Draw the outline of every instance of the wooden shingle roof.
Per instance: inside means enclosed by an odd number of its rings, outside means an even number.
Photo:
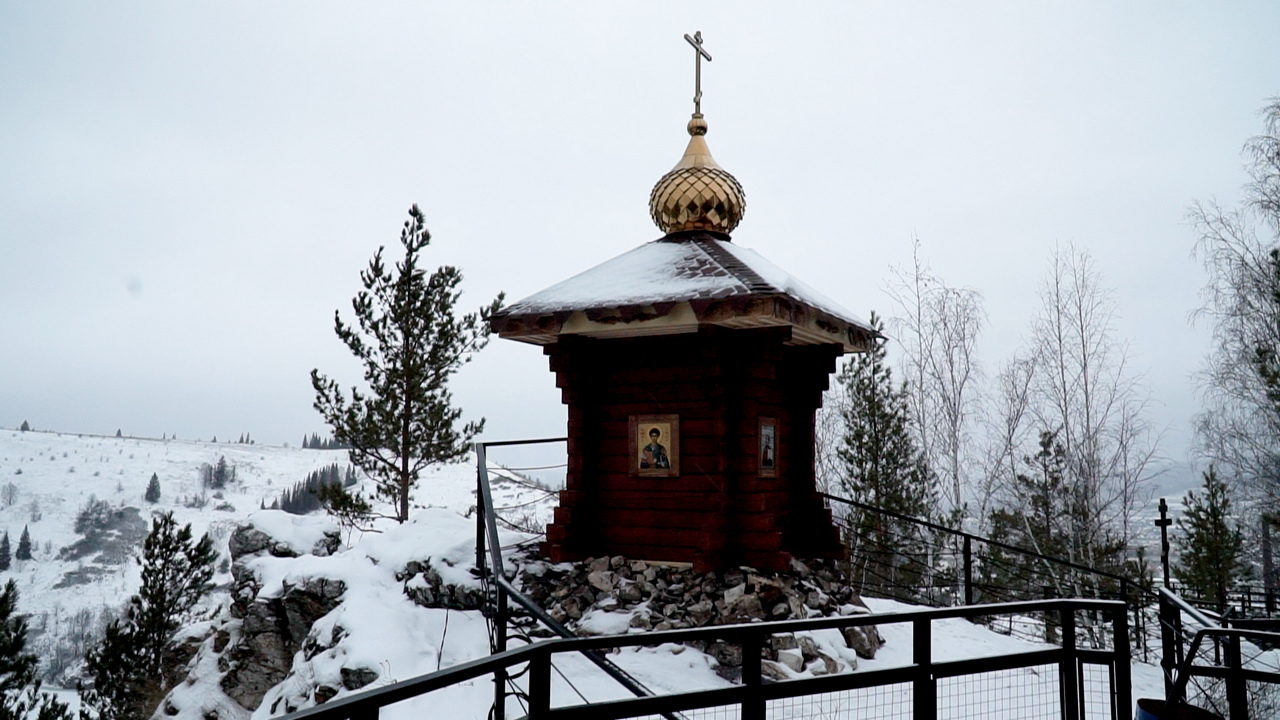
[[[849,353],[865,350],[877,335],[868,323],[798,280],[753,251],[730,242],[724,234],[697,231],[672,234],[639,247],[512,304],[491,318],[491,327],[502,337],[543,345],[553,343],[564,333],[606,338],[691,332],[705,324],[739,328],[777,326],[791,326],[793,344],[842,344]]]

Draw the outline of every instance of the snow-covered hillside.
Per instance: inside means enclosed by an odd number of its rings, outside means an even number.
[[[172,510],[180,523],[191,523],[196,534],[209,532],[225,556],[226,537],[236,524],[314,470],[335,462],[346,464],[345,452],[295,449],[244,444],[232,444],[0,430],[0,532],[7,531],[14,551],[25,527],[33,541],[33,560],[14,560],[6,576],[18,581],[21,611],[30,615],[34,647],[45,663],[65,662],[72,647],[65,642],[88,619],[95,623],[102,612],[119,610],[140,584],[139,566],[133,558],[150,527],[151,512]],[[114,527],[90,546],[74,528],[76,515],[92,496],[119,510]],[[201,487],[200,465],[215,464],[222,458],[236,468],[236,481],[217,496]],[[146,503],[143,496],[153,472],[159,478],[162,494],[158,503]],[[231,577],[224,570],[215,580],[225,587]],[[192,507],[203,493],[204,507]]]
[[[227,538],[233,529],[313,471],[334,463],[346,466],[346,452],[244,444],[85,435],[0,429],[0,532],[7,531],[14,551],[25,527],[33,542],[33,560],[15,561],[3,577],[16,579],[20,592],[20,611],[29,615],[32,633],[31,645],[47,667],[71,664],[84,648],[73,640],[106,613],[118,611],[138,588],[140,577],[136,556],[153,512],[172,511],[180,523],[190,523],[197,534],[209,532],[223,557],[227,559]],[[464,464],[433,469],[425,474],[414,504],[464,513],[474,504],[474,465]],[[74,528],[76,515],[94,497],[117,509],[115,527],[90,544]],[[200,466],[215,465],[222,458],[235,469],[236,480],[219,493],[202,488]],[[499,492],[505,503],[516,504],[545,497],[543,493],[511,484]],[[209,610],[226,601],[231,579],[227,564],[219,562],[218,589],[208,601]],[[160,479],[161,499],[153,504],[144,501],[144,492],[153,473]]]

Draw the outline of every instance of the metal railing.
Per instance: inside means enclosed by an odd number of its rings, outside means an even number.
[[[1083,596],[1123,601],[1129,608],[1134,645],[1145,660],[1148,656],[1149,640],[1145,608],[1155,604],[1156,597],[1149,586],[1134,579],[950,527],[828,493],[820,493],[826,500],[844,505],[852,511],[873,514],[888,521],[879,523],[880,532],[862,532],[860,527],[846,523],[846,540],[855,574],[855,587],[860,593],[938,607]],[[1012,617],[1004,627],[991,625],[992,629],[1028,639],[1055,641],[1059,631],[1051,621],[1033,628],[1020,627]],[[1107,642],[1105,631],[1089,641]]]
[[[1197,607],[1167,588],[1159,588],[1160,618],[1162,641],[1162,666],[1166,695],[1166,709],[1192,702],[1234,720],[1273,717],[1280,711],[1280,665],[1273,656],[1270,667],[1260,661],[1270,648],[1280,645],[1280,633],[1228,627],[1229,620]],[[1184,614],[1199,626],[1193,633],[1183,623]],[[1191,690],[1202,678],[1209,682],[1197,687],[1196,697],[1192,697]]]
[[[489,478],[488,448],[567,442],[567,438],[546,438],[531,440],[501,441],[478,443],[474,446],[477,464],[477,496],[476,567],[485,586],[485,596],[493,599],[484,610],[492,625],[491,651],[497,655],[507,652],[510,601],[514,602],[561,638],[573,638],[576,634],[553,618],[540,606],[515,587],[506,576],[501,544],[497,530],[497,517]],[[595,649],[581,650],[584,656],[636,697],[647,697],[654,693]],[[522,698],[524,694],[512,684],[504,665],[494,669],[494,702],[492,716],[494,720],[504,720],[508,693]],[[679,720],[669,714],[666,720]]]
[[[296,720],[374,720],[382,707],[487,675],[502,677],[526,673],[527,719],[562,718],[617,719],[711,709],[733,710],[740,720],[764,720],[772,706],[795,698],[821,698],[872,688],[899,686],[907,695],[903,717],[936,720],[955,678],[961,687],[980,676],[1026,669],[1025,679],[1056,675],[1056,688],[1033,699],[1044,705],[1037,716],[1053,715],[1068,720],[1082,720],[1085,706],[1093,707],[1092,718],[1101,710],[1114,720],[1130,720],[1132,703],[1127,618],[1123,604],[1116,601],[1057,599],[1040,601],[968,606],[910,612],[844,616],[640,633],[631,635],[551,639],[505,651],[432,674],[337,700],[291,715]],[[557,655],[718,640],[741,647],[742,685],[594,703],[556,705],[552,692],[552,663]],[[774,635],[871,626],[881,627],[902,623],[911,625],[912,662],[892,668],[771,682],[763,674],[762,652]],[[934,624],[948,619],[1012,614],[1022,615],[1056,613],[1063,635],[1062,647],[959,660],[937,661],[933,653]],[[1076,642],[1076,614],[1097,612],[1110,616],[1115,640],[1110,650],[1083,649]],[[974,707],[965,717],[982,717],[982,707]],[[1093,687],[1101,677],[1107,687]],[[1089,665],[1104,672],[1085,672]]]
[[[1260,620],[1271,619],[1280,620],[1280,598],[1276,590],[1259,585],[1237,584],[1228,588],[1221,599],[1199,592],[1176,579],[1172,579],[1165,586],[1176,592],[1182,599],[1199,608],[1215,608],[1221,610],[1224,606],[1230,609],[1235,616]]]
[[[491,675],[495,698],[488,717],[504,719],[509,696],[521,699],[529,718],[622,718],[659,715],[669,718],[730,714],[744,720],[762,720],[769,714],[798,718],[791,703],[801,702],[824,717],[851,716],[839,710],[839,702],[862,703],[858,715],[932,719],[961,707],[965,717],[1005,716],[999,700],[1011,691],[1037,704],[1037,715],[1074,720],[1106,714],[1114,720],[1131,720],[1129,615],[1123,602],[1099,599],[1052,599],[952,607],[912,612],[844,616],[584,638],[579,638],[516,588],[506,571],[488,468],[488,450],[493,447],[564,442],[564,438],[477,444],[476,567],[486,587],[486,613],[492,621],[491,656],[332,701],[290,716],[302,720],[376,720],[381,708]],[[911,662],[898,667],[777,681],[765,676],[763,656],[776,635],[907,623],[911,628]],[[656,695],[606,656],[606,652],[671,643],[708,644],[714,640],[738,646],[741,658],[741,685]],[[958,618],[975,619],[1040,617],[1057,629],[1059,646],[981,658],[938,660],[933,645],[936,622]],[[551,690],[555,657],[581,654],[636,697],[602,702],[557,703]],[[512,602],[560,637],[508,648]],[[992,541],[929,523],[937,531],[954,533],[965,541],[965,600],[972,603],[982,587],[973,580],[973,558],[968,552],[974,541]],[[1080,618],[1105,619],[1111,639],[1102,645],[1082,641]]]

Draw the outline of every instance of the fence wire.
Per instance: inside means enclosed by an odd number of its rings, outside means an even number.
[[[1027,720],[1058,720],[1062,719],[1058,665],[1046,664],[1036,666],[942,678],[937,681],[938,719]]]
[[[880,720],[910,720],[913,716],[912,686],[908,683],[897,683],[853,690],[777,699],[767,702],[767,719],[772,720],[806,720],[810,719],[835,720],[860,720],[866,718],[876,718]]]
[[[1088,720],[1115,717],[1119,714],[1114,706],[1113,680],[1114,680],[1112,668],[1106,665],[1083,663],[1081,669],[1081,689],[1082,699],[1081,708],[1084,720]]]
[[[1131,642],[1141,655],[1155,637],[1156,627],[1149,627],[1148,618],[1154,614],[1155,598],[1135,581],[1129,582],[1116,575],[1017,548],[829,495],[837,515],[841,515],[855,590],[863,595],[934,607],[1037,600],[1071,597],[1122,600],[1137,608],[1131,625]],[[1031,641],[1059,643],[1054,618],[1038,616],[1019,618],[1004,617],[989,624],[990,629]],[[1082,647],[1108,648],[1110,619],[1096,614],[1077,618]]]

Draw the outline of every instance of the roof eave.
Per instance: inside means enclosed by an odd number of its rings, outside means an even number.
[[[573,308],[547,312],[518,314],[502,313],[490,318],[491,329],[503,338],[539,345],[554,344],[562,334],[609,338],[693,332],[704,325],[743,329],[758,327],[789,326],[793,328],[792,344],[840,344],[845,352],[866,352],[881,334],[863,324],[834,315],[784,294],[734,296],[721,299],[699,299],[686,301],[585,308]]]

